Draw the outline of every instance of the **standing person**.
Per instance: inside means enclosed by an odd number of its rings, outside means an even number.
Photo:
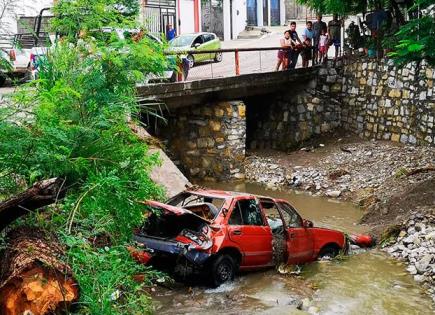
[[[291,22],[290,25],[290,30],[288,31],[290,35],[291,43],[291,49],[289,55],[289,63],[288,67],[289,69],[293,69],[296,67],[297,61],[302,44],[302,43],[296,31],[296,22]]]
[[[313,42],[314,53],[313,60],[313,64],[320,62],[318,56],[319,58],[319,52],[318,50],[320,46],[319,45],[319,41],[322,29],[323,30],[324,30],[326,34],[327,30],[327,24],[323,21],[322,20],[322,14],[318,13],[316,19],[316,20],[313,24],[313,33],[314,31]]]
[[[341,24],[342,24],[340,20],[338,20],[338,15],[334,13],[333,17],[333,21],[332,19],[328,24],[328,32],[329,38],[332,42],[335,48],[335,60],[338,56],[339,52],[341,48]]]
[[[319,48],[318,46],[319,54],[319,63],[324,62],[326,62],[327,58],[327,53],[329,46],[328,47],[329,38],[327,32],[326,34],[326,29],[322,29],[321,32],[321,34],[319,38]]]
[[[174,39],[176,35],[176,31],[173,27],[172,24],[168,23],[167,26],[166,33],[166,37],[167,41],[169,41],[173,39],[173,37]]]
[[[312,45],[314,33],[312,29],[312,23],[313,22],[309,21],[306,23],[306,27],[302,33],[302,37],[304,48],[302,52],[302,64],[303,68],[308,67],[309,62],[312,58],[313,45]]]
[[[282,64],[282,70],[286,70],[288,68],[288,64],[289,58],[288,60],[289,54],[289,50],[291,42],[290,36],[290,32],[288,30],[284,32],[284,38],[280,39],[280,46],[283,48],[278,51],[278,58],[276,68],[277,72]]]

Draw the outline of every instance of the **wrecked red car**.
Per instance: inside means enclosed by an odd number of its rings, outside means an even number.
[[[139,260],[143,263],[152,264],[158,267],[165,266],[176,275],[184,277],[198,273],[207,274],[214,287],[232,279],[237,271],[251,270],[274,266],[281,263],[301,264],[313,261],[322,256],[334,256],[348,248],[345,233],[324,228],[314,227],[311,221],[302,219],[295,209],[285,200],[259,196],[244,193],[210,190],[191,190],[182,192],[164,203],[149,200],[145,204],[151,208],[150,214],[143,227],[137,230],[134,237],[135,241],[144,248]],[[368,238],[360,237],[361,242],[369,242]]]

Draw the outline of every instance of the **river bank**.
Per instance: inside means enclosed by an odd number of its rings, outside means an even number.
[[[408,270],[417,282],[422,285],[435,302],[434,284],[435,280],[435,188],[435,148],[410,146],[384,141],[368,141],[352,136],[333,134],[306,144],[298,150],[287,153],[271,151],[251,151],[245,165],[248,181],[258,182],[271,190],[289,190],[302,191],[315,196],[325,196],[333,199],[351,202],[363,210],[363,215],[359,223],[366,225],[371,234],[375,236],[389,254],[405,262],[408,266]]]
[[[435,194],[433,187],[435,175],[435,148],[410,146],[384,141],[368,141],[352,136],[334,135],[317,139],[298,150],[287,153],[272,151],[258,151],[250,152],[245,164],[246,176],[247,180],[261,184],[272,190],[282,190],[291,189],[304,191],[315,196],[326,196],[330,198],[352,202],[363,209],[364,215],[361,222],[371,225],[373,234],[380,236],[384,227],[390,224],[401,223],[416,206],[434,206]]]

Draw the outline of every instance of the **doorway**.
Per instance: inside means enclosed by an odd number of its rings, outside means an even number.
[[[257,0],[247,0],[247,25],[250,26],[256,26],[257,24]]]

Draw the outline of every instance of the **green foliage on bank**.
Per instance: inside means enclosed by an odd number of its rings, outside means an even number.
[[[55,177],[65,179],[64,185],[68,190],[66,198],[45,210],[25,217],[18,224],[37,225],[55,233],[67,249],[66,260],[71,267],[80,287],[81,298],[75,312],[82,314],[142,314],[151,312],[150,301],[143,290],[143,285],[133,281],[133,274],[145,273],[146,284],[159,274],[133,262],[125,246],[130,243],[133,229],[142,223],[146,209],[137,201],[163,198],[163,190],[154,184],[149,176],[150,170],[159,163],[159,157],[149,153],[147,145],[131,131],[129,123],[138,123],[139,112],[147,111],[152,115],[154,110],[137,105],[135,94],[135,84],[151,73],[162,73],[167,66],[162,47],[144,38],[137,41],[110,36],[109,40],[99,38],[97,29],[103,26],[133,27],[133,19],[122,10],[118,10],[113,1],[88,0],[58,1],[55,10],[59,15],[54,25],[64,36],[56,44],[42,62],[39,79],[19,91],[7,106],[0,107],[0,195],[7,196],[23,190],[40,180]],[[80,8],[85,5],[87,14],[81,14]]]
[[[433,11],[435,11],[434,2],[433,0],[416,0],[413,6],[408,11],[412,14],[417,15],[417,17],[408,21],[405,25],[401,26],[398,32],[394,36],[394,40],[398,43],[395,47],[393,52],[388,55],[395,59],[398,64],[404,64],[413,61],[427,60],[431,65],[435,65],[435,14],[430,15],[428,11],[431,6]]]
[[[306,5],[316,11],[325,14],[330,14],[335,13],[341,16],[346,16],[369,12],[370,10],[374,10],[377,5],[382,8],[389,9],[397,14],[401,15],[400,21],[406,13],[410,16],[410,20],[404,23],[399,23],[397,32],[388,35],[383,38],[384,44],[393,50],[389,55],[393,58],[398,65],[403,65],[412,61],[420,61],[424,59],[428,61],[431,65],[435,65],[435,18],[434,14],[430,14],[429,10],[435,10],[433,0],[417,0],[400,2],[401,7],[396,3],[393,7],[393,2],[381,0],[353,0],[349,1],[337,0],[297,0],[302,4]]]

